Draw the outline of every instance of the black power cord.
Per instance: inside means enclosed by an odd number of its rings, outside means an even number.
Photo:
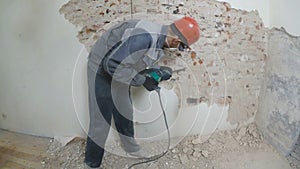
[[[162,101],[160,90],[162,88],[158,87],[155,91],[157,92],[159,97],[160,103],[161,108],[163,113],[165,124],[167,129],[168,137],[168,146],[165,152],[162,153],[148,158],[143,158],[146,160],[139,162],[135,163],[129,166],[128,169],[132,169],[131,168],[138,165],[147,163],[155,161],[162,157],[166,154],[167,154],[170,147],[170,134],[169,127],[167,121],[166,114],[163,106]]]

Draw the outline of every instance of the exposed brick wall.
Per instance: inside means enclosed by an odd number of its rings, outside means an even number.
[[[180,69],[186,67],[185,71],[175,73],[174,78],[176,83],[170,82],[164,85],[172,87],[175,84],[175,89],[182,100],[185,106],[205,102],[209,104],[230,105],[228,120],[232,124],[249,122],[255,115],[257,111],[258,101],[258,96],[260,89],[261,81],[263,77],[265,61],[267,57],[267,30],[264,26],[257,12],[254,11],[250,12],[234,9],[227,3],[209,0],[188,0],[184,6],[163,6],[164,1],[154,0],[134,0],[131,9],[130,0],[71,0],[61,8],[60,12],[64,15],[66,19],[81,29],[78,35],[78,39],[82,43],[89,49],[103,32],[111,25],[121,20],[131,19],[131,10],[134,18],[146,18],[153,21],[164,24],[170,23],[177,17],[181,15],[186,15],[194,17],[198,22],[201,28],[201,38],[196,44],[192,46],[194,52],[184,53],[180,53],[178,59],[170,59],[162,60],[161,63],[173,67],[173,69]]]

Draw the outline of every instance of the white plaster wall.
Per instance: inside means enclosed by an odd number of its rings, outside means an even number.
[[[228,2],[233,8],[246,10],[248,11],[257,10],[263,21],[265,26],[268,27],[270,26],[270,0],[252,0],[248,1],[240,0],[220,0],[223,1]],[[273,0],[272,1],[273,3]]]
[[[300,1],[298,0],[272,0],[270,3],[270,25],[273,27],[279,27],[277,28],[284,27],[287,31],[287,32],[293,35],[298,36],[300,35],[300,21],[299,23],[300,13],[299,9],[300,5]]]
[[[247,11],[256,10],[258,11],[266,27],[279,27],[277,28],[283,27],[291,34],[296,36],[300,36],[300,24],[299,20],[300,16],[299,8],[300,4],[300,1],[294,0],[262,0],[264,1],[258,0],[247,1],[235,0],[221,0],[227,2],[228,2],[232,5],[231,6],[235,8],[247,10]]]
[[[78,52],[82,45],[78,41],[76,37],[77,31],[75,27],[65,20],[63,16],[59,14],[58,9],[68,0],[60,1],[18,0],[1,0],[0,3],[0,52],[0,75],[1,79],[0,92],[0,128],[31,134],[43,136],[65,135],[66,136],[81,133],[81,129],[79,125],[74,111],[71,92],[72,83],[71,83],[74,64]]]

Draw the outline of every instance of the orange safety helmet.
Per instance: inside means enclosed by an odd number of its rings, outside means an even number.
[[[189,46],[197,41],[200,37],[200,30],[198,24],[195,19],[186,16],[176,21],[170,25],[172,31],[181,39],[184,44]]]

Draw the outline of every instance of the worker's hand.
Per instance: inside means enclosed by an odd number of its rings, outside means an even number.
[[[158,88],[158,81],[155,80],[151,75],[147,74],[145,75],[146,79],[143,85],[148,91],[152,91]]]
[[[172,69],[170,67],[162,66],[159,68],[152,68],[146,69],[141,72],[141,74],[148,75],[149,75],[153,78],[158,82],[166,80],[169,80],[172,76]]]

